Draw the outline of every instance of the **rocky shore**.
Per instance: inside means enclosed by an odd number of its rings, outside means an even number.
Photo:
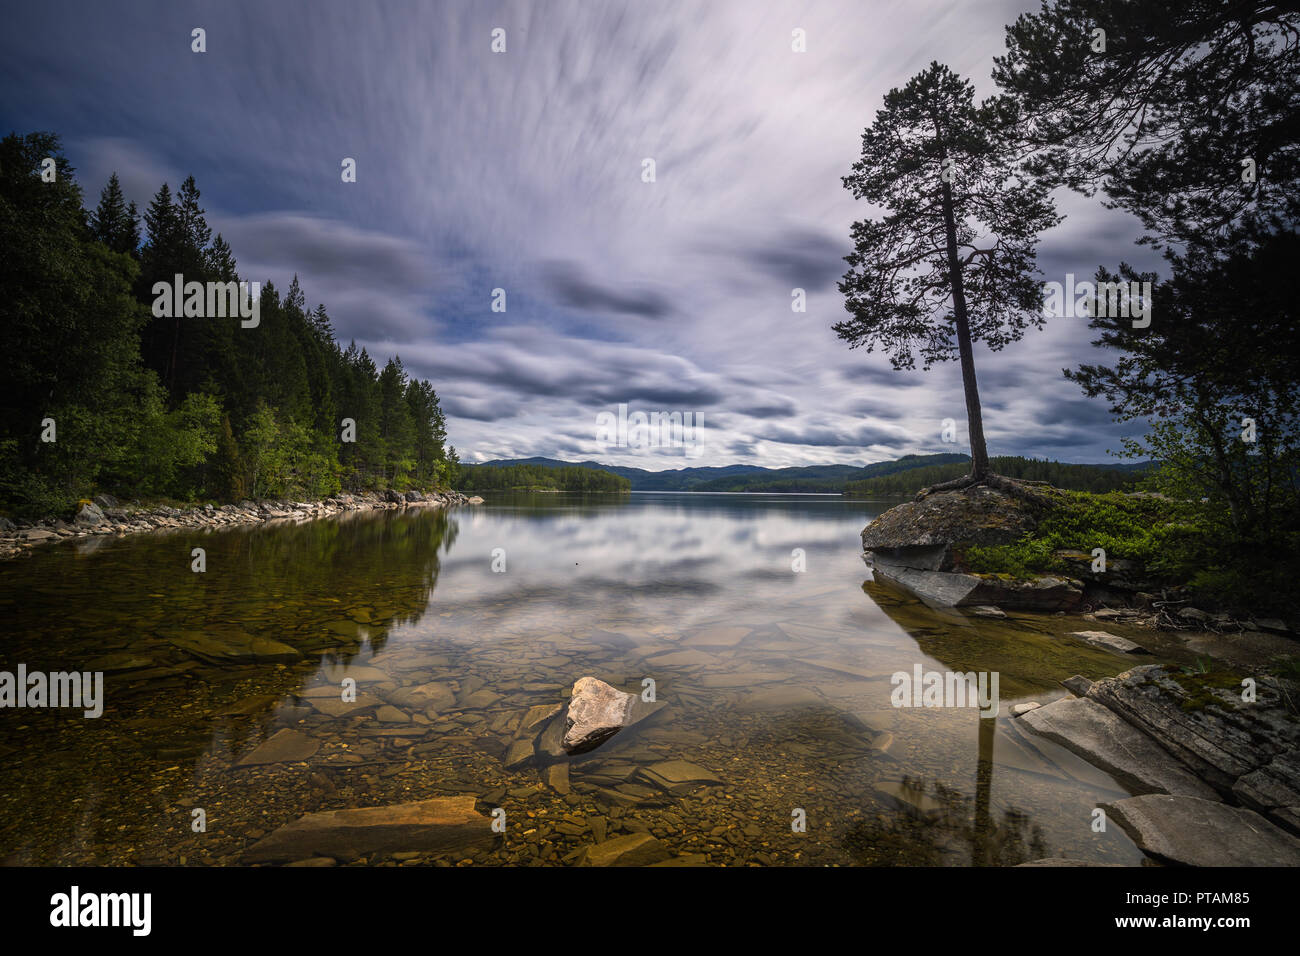
[[[33,523],[25,522],[16,523],[0,516],[0,559],[23,556],[39,545],[92,536],[117,536],[174,529],[208,529],[273,521],[305,521],[351,511],[398,509],[410,507],[448,507],[483,503],[479,496],[469,497],[454,491],[425,493],[414,491],[400,492],[390,489],[383,492],[333,495],[317,501],[248,500],[220,506],[210,504],[183,509],[164,506],[124,505],[111,495],[97,495],[93,501],[83,502],[71,522],[56,517]]]
[[[1096,682],[1077,675],[1063,683],[1072,694],[1045,704],[1023,703],[1012,709],[1018,726],[1067,749],[1122,783],[1133,796],[1101,805],[1109,820],[1120,826],[1146,855],[1163,864],[1206,866],[1298,866],[1300,855],[1300,685],[1253,667],[1246,678],[1231,670],[1147,664]],[[1200,610],[1178,591],[1154,586],[1134,562],[1110,558],[1101,572],[1094,571],[1092,554],[1081,551],[1052,552],[1071,573],[1021,580],[1005,575],[973,573],[963,560],[966,549],[1011,544],[1036,531],[1041,516],[1029,501],[989,487],[924,495],[882,513],[862,531],[864,555],[875,577],[905,589],[933,607],[960,609],[983,617],[1006,617],[1003,609],[1078,614],[1101,625],[1137,626],[1177,632],[1187,650],[1239,663],[1295,656],[1294,629],[1282,620]],[[1131,639],[1099,629],[1071,632],[1070,638],[1123,656],[1148,651]],[[1062,859],[1039,861],[1042,865],[1088,865]]]
[[[963,556],[968,548],[1010,544],[1037,530],[1038,517],[1025,501],[993,488],[978,486],[964,490],[932,494],[891,508],[872,521],[861,533],[864,556],[874,576],[907,590],[931,606],[966,609],[995,616],[1002,609],[1045,612],[1090,612],[1100,621],[1113,621],[1178,630],[1202,630],[1214,632],[1293,634],[1296,628],[1277,618],[1207,611],[1194,607],[1185,593],[1152,583],[1134,561],[1108,557],[1104,571],[1094,571],[1091,553],[1063,549],[1052,553],[1070,572],[1062,575],[1042,575],[1025,580],[997,574],[976,573],[966,568]]]
[[[1145,665],[1093,683],[1079,676],[1066,682],[1073,695],[1023,711],[1017,721],[1028,730],[1070,750],[1117,779],[1135,796],[1102,805],[1109,819],[1119,824],[1146,854],[1165,864],[1205,866],[1300,866],[1300,718],[1295,711],[1295,684],[1268,676],[1249,681],[1249,690],[1232,679],[1177,672],[1161,665]]]

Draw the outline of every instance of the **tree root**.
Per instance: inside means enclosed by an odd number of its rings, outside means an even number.
[[[1052,502],[1050,495],[1037,489],[1050,487],[1048,482],[1035,482],[1013,479],[992,473],[981,475],[970,474],[925,488],[918,493],[915,500],[922,500],[930,495],[938,492],[953,491],[983,485],[1005,493],[1037,507],[1048,507]]]

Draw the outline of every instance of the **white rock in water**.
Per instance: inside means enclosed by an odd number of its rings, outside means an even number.
[[[632,725],[657,710],[663,704],[655,703],[642,703],[639,697],[621,691],[594,677],[588,676],[579,679],[574,685],[565,717],[565,731],[562,743],[563,749],[570,754],[582,753],[594,749],[621,729]]]

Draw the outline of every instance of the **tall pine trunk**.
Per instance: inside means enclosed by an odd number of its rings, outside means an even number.
[[[968,420],[972,460],[971,477],[981,480],[989,474],[988,456],[982,429],[982,416],[974,366],[961,266],[958,258],[956,229],[950,185],[946,181],[941,183],[943,212],[954,308],[954,313]]]

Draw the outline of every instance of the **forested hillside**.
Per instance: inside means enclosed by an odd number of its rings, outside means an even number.
[[[261,288],[256,326],[235,317],[154,316],[154,283],[254,280],[238,273],[234,250],[208,226],[192,176],[174,194],[164,182],[143,214],[125,200],[115,174],[92,210],[83,209],[83,194],[54,134],[8,135],[0,144],[0,346],[8,366],[0,399],[0,508],[15,514],[46,514],[66,509],[97,491],[188,500],[328,494],[341,489],[433,487],[453,480],[457,454],[446,442],[445,421],[432,383],[410,378],[396,355],[381,366],[362,348],[339,345],[324,304],[310,308],[296,277],[283,294],[267,281]]]
[[[996,456],[990,459],[990,465],[997,473],[1010,478],[1047,482],[1062,489],[1100,493],[1133,487],[1144,474],[1147,466],[1112,466],[1085,464],[1070,464],[1011,456]],[[910,469],[851,483],[845,486],[844,495],[852,497],[868,497],[912,494],[923,488],[964,475],[970,466],[968,462],[940,464]]]
[[[464,492],[478,492],[494,490],[517,490],[521,489],[592,492],[614,492],[625,493],[631,490],[631,480],[606,471],[579,466],[554,468],[540,465],[488,466],[460,465],[457,488]]]

